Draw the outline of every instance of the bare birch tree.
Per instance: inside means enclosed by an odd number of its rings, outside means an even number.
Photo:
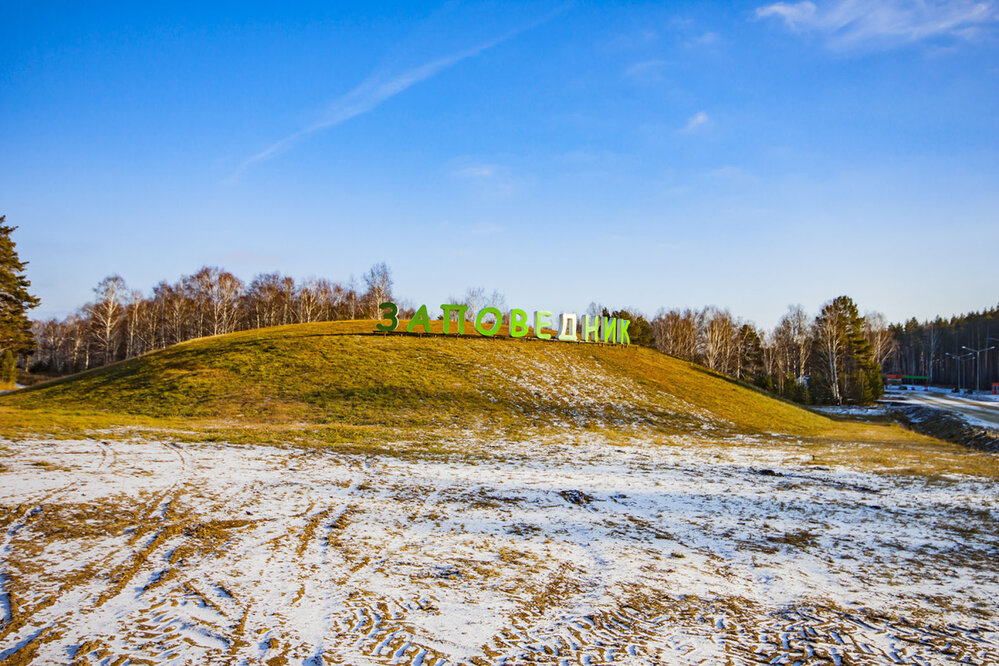
[[[364,274],[363,279],[367,290],[366,297],[369,317],[376,318],[380,315],[379,304],[390,300],[392,284],[391,272],[386,264],[382,262],[374,265]]]
[[[125,282],[120,276],[114,275],[103,279],[94,290],[96,295],[96,300],[87,309],[93,323],[95,337],[99,348],[103,353],[105,365],[113,361],[119,339],[121,318],[123,311],[123,299],[127,289]]]
[[[816,351],[822,361],[824,370],[827,375],[829,386],[835,404],[842,404],[842,398],[840,386],[840,369],[847,342],[845,322],[840,311],[828,304],[816,319],[814,326]]]
[[[892,352],[894,339],[883,314],[876,311],[871,311],[864,314],[864,335],[871,347],[873,362],[882,367]]]

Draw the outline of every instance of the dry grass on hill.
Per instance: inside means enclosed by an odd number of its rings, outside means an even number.
[[[887,424],[871,424],[820,415],[694,365],[645,348],[478,337],[468,324],[466,336],[374,334],[374,321],[292,325],[193,340],[145,356],[46,383],[0,397],[0,434],[13,437],[35,434],[71,438],[89,433],[156,432],[194,441],[324,445],[396,453],[463,452],[454,435],[469,431],[515,441],[538,435],[556,436],[561,432],[594,432],[618,441],[665,442],[681,434],[738,444],[740,436],[766,435],[809,450],[818,464],[847,460],[871,467],[927,474],[964,469],[976,474],[997,474],[991,460]]]

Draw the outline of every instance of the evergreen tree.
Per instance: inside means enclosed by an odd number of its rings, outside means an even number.
[[[632,344],[650,347],[654,347],[654,342],[651,325],[645,317],[640,314],[636,315],[626,310],[619,310],[603,316],[610,316],[619,319],[629,320],[629,337]]]
[[[754,383],[759,387],[769,392],[773,393],[777,392],[774,380],[772,376],[768,374],[761,374],[756,379]]]
[[[840,296],[825,305],[813,325],[816,355],[813,361],[811,388],[815,399],[839,404],[845,401],[861,403],[869,403],[881,396],[881,370],[873,358],[872,346],[865,333],[865,320],[859,314],[855,303],[848,296]]]
[[[737,378],[746,378],[754,380],[763,372],[763,360],[762,342],[756,329],[751,324],[743,324],[738,330],[738,349],[739,357],[737,367]]]
[[[11,350],[7,348],[0,359],[0,384],[7,383],[7,384],[14,383],[17,377],[16,372],[16,362],[13,354]]]
[[[19,260],[11,234],[17,227],[4,225],[5,216],[0,216],[0,349],[11,351],[13,355],[26,355],[34,352],[35,342],[31,329],[31,324],[27,316],[27,310],[36,307],[40,301],[27,291],[31,284],[24,275],[24,269],[27,263]]]

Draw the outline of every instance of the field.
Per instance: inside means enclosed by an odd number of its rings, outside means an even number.
[[[153,355],[0,399],[0,548],[0,663],[438,664],[999,663],[999,524],[999,473],[993,456],[921,437],[892,425],[826,418],[648,350],[494,340],[360,336],[355,324],[274,329],[186,343]]]

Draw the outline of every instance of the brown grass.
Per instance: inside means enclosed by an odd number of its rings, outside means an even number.
[[[992,455],[974,453],[888,424],[828,418],[692,364],[644,348],[478,337],[469,324],[466,337],[440,336],[441,322],[433,322],[434,335],[374,335],[374,321],[292,325],[193,340],[138,358],[0,396],[0,436],[13,439],[28,437],[170,438],[175,441],[189,441],[331,447],[347,453],[418,456],[501,455],[501,450],[467,446],[469,438],[484,441],[559,439],[569,430],[598,434],[617,445],[646,445],[683,434],[715,443],[739,445],[734,436],[746,435],[806,453],[814,465],[847,465],[902,474],[924,475],[957,473],[999,477]]]

